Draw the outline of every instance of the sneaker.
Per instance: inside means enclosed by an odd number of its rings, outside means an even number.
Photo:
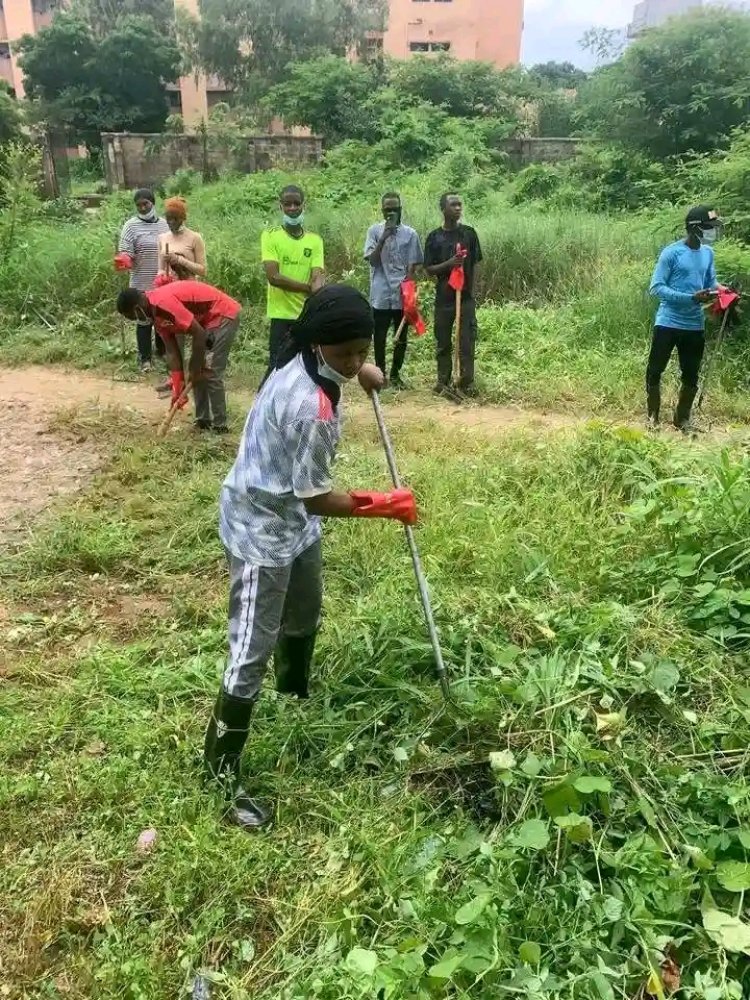
[[[141,373],[146,374],[151,372],[153,367],[151,361],[142,361],[140,364],[140,369]]]
[[[447,385],[442,383],[438,383],[434,386],[432,391],[434,395],[440,396],[444,396],[450,393],[450,387]]]
[[[406,389],[406,385],[398,374],[392,374],[389,381],[390,387],[395,390],[400,391]]]
[[[201,419],[195,419],[193,425],[193,429],[196,431],[205,431],[211,429],[211,423],[209,420]]]
[[[214,425],[212,428],[214,434],[220,435],[224,435],[229,433],[229,429],[227,425],[223,424],[224,425]]]
[[[156,387],[156,392],[161,398],[172,394],[172,386],[171,379],[166,379],[165,381]]]

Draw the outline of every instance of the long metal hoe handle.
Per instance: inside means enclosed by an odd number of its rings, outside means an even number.
[[[723,344],[728,323],[730,309],[724,311],[721,325],[712,351],[705,369],[705,373],[703,378],[697,405],[699,410],[701,409],[707,392],[719,353]]]
[[[410,551],[426,623],[434,653],[437,673],[442,693],[446,701],[451,701],[450,689],[432,609],[428,588],[412,527],[404,524],[405,533]],[[378,426],[394,488],[402,488],[392,445],[384,419],[377,392],[372,392],[371,397]]]

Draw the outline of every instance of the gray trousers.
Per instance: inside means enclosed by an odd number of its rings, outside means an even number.
[[[292,564],[284,567],[258,567],[229,554],[230,584],[229,611],[229,656],[223,680],[223,691],[238,698],[252,700],[258,696],[269,661],[281,636],[302,637],[314,634],[319,626],[322,603],[322,543],[317,542],[300,554]]]
[[[194,386],[195,419],[211,423],[215,426],[225,426],[227,422],[226,397],[223,377],[227,366],[229,352],[239,327],[240,315],[234,319],[226,319],[218,326],[209,331],[214,342],[211,352],[211,362],[204,379]]]

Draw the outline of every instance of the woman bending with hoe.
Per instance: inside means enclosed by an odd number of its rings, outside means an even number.
[[[270,814],[240,786],[240,759],[248,734],[250,720],[270,658],[274,656],[277,690],[306,699],[322,599],[321,517],[383,517],[413,524],[417,518],[414,497],[408,489],[388,493],[344,492],[334,489],[332,467],[341,434],[341,387],[356,376],[367,393],[381,389],[384,377],[377,367],[365,363],[373,334],[373,322],[368,300],[351,287],[331,284],[309,297],[248,415],[237,458],[224,483],[220,499],[220,535],[230,563],[229,659],[205,740],[205,765],[209,776],[223,783],[229,799],[228,820],[248,830],[267,824]]]

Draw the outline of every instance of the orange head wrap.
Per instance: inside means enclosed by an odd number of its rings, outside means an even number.
[[[183,222],[187,219],[187,206],[185,200],[181,197],[173,197],[168,199],[164,203],[164,211],[165,215],[172,215],[178,218]]]

